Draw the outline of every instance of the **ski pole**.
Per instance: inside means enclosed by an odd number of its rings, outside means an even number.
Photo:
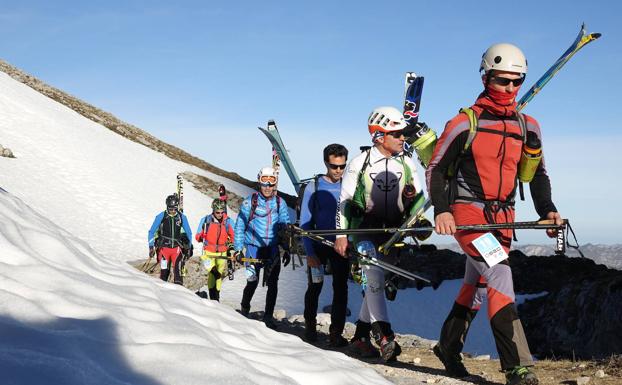
[[[563,219],[564,223],[560,225],[555,224],[554,220],[548,220],[521,222],[484,224],[464,225],[455,226],[457,230],[478,231],[482,231],[506,229],[557,229],[564,228],[569,220]],[[297,232],[302,236],[313,235],[318,235],[322,236],[331,235],[358,234],[387,233],[392,233],[427,232],[434,231],[436,227],[430,226],[423,226],[425,227],[383,228],[357,229],[331,230],[301,230]]]
[[[223,256],[209,256],[209,258],[220,259],[230,260],[234,261],[243,262],[262,263],[263,263],[263,260],[261,259],[251,258],[245,257],[237,259],[232,259],[231,257]]]
[[[416,281],[419,280],[431,284],[433,288],[437,288],[438,284],[433,282],[426,278],[415,274],[406,270],[380,260],[376,258],[364,255],[352,249],[348,249],[347,251],[349,255],[356,258],[361,261],[362,264],[368,264],[377,266],[383,269],[406,278]],[[319,235],[306,232],[297,226],[292,226],[293,230],[303,236],[307,237],[324,245],[333,248],[335,243]]]

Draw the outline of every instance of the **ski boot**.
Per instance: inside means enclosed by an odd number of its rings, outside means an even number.
[[[348,340],[344,338],[341,334],[333,333],[332,332],[329,336],[329,340],[328,345],[331,348],[341,348],[347,346],[348,346]]]
[[[397,356],[401,354],[401,348],[395,339],[395,336],[392,330],[389,322],[383,321],[377,321],[372,324],[371,327],[376,343],[380,346],[380,352],[382,360],[386,363],[389,362],[396,361]]]
[[[522,366],[518,366],[513,369],[506,371],[506,385],[538,385],[539,382],[535,374],[527,367]]]
[[[396,361],[398,356],[400,355],[402,351],[400,346],[395,339],[393,335],[389,337],[383,337],[379,343],[380,349],[380,353],[382,360],[386,363]]]
[[[275,330],[277,329],[277,325],[275,319],[271,316],[264,316],[263,319],[263,321],[266,326],[267,327],[273,330]]]
[[[467,377],[470,375],[462,362],[462,360],[459,354],[451,355],[444,351],[440,346],[440,344],[436,344],[433,349],[434,354],[437,356],[444,366],[448,376],[455,378],[460,378]]]
[[[242,305],[241,306],[239,313],[248,318],[249,316],[250,310],[250,306],[247,307]]]
[[[372,344],[369,338],[363,337],[362,338],[354,339],[350,342],[348,349],[351,353],[359,357],[364,358],[374,358],[379,356],[379,351]]]
[[[317,325],[316,319],[309,320],[305,319],[305,329],[303,339],[307,342],[315,342],[319,339],[318,338],[316,327],[316,323]]]

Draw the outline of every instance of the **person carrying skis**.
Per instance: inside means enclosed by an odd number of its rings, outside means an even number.
[[[257,259],[257,263],[245,262],[247,283],[244,289],[241,304],[241,313],[247,317],[251,309],[250,303],[259,282],[260,270],[264,269],[263,282],[268,285],[263,322],[270,328],[275,329],[276,325],[273,316],[278,290],[278,280],[280,272],[282,258],[284,266],[288,265],[291,259],[289,250],[285,250],[281,259],[279,248],[279,231],[290,223],[287,204],[276,193],[277,176],[275,170],[271,167],[264,167],[259,172],[257,176],[259,187],[259,192],[254,192],[243,201],[236,221],[234,243],[235,256],[238,260],[243,257]]]
[[[347,346],[348,342],[342,335],[346,318],[348,291],[347,283],[349,272],[349,260],[336,253],[334,249],[313,241],[305,237],[303,242],[307,258],[307,270],[308,286],[305,295],[305,306],[304,310],[305,324],[305,340],[311,342],[317,341],[316,321],[318,301],[323,285],[324,266],[329,263],[332,274],[333,297],[331,311],[331,323],[329,331],[329,346],[334,347],[340,347]],[[335,230],[335,216],[341,188],[341,180],[346,166],[348,151],[342,144],[331,144],[323,149],[324,162],[326,167],[326,175],[319,175],[306,186],[303,194],[300,215],[300,227],[305,230]]]
[[[214,199],[212,202],[212,214],[207,215],[201,219],[195,237],[197,241],[203,243],[203,253],[200,258],[207,273],[207,286],[210,299],[218,301],[222,283],[222,278],[227,267],[227,258],[229,247],[233,244],[234,238],[234,232],[233,223],[226,213],[226,204],[224,200]]]
[[[373,146],[356,157],[348,164],[343,177],[335,229],[393,227],[399,227],[408,211],[404,204],[405,191],[422,190],[414,162],[403,153],[405,121],[402,112],[392,107],[378,107],[371,112],[368,121],[368,130],[372,137]],[[356,354],[367,357],[377,356],[379,351],[370,344],[370,331],[380,347],[381,358],[386,362],[395,360],[401,352],[401,348],[395,339],[387,311],[384,288],[385,284],[385,274],[381,268],[371,265],[362,265],[366,281],[364,296],[355,333],[350,345],[351,350]],[[390,234],[371,234],[357,237],[357,249],[363,253],[375,254],[378,246],[390,238]],[[349,239],[344,235],[337,235],[334,249],[342,256],[346,255]]]
[[[517,113],[515,97],[527,74],[527,62],[521,50],[510,44],[497,44],[490,47],[482,57],[480,69],[484,89],[470,109],[474,114],[475,120],[465,108],[447,123],[434,151],[426,175],[429,192],[434,207],[435,231],[439,234],[453,235],[467,256],[464,283],[442,328],[439,342],[433,351],[443,363],[449,375],[456,377],[469,376],[460,356],[469,327],[479,308],[484,295],[488,295],[488,316],[495,340],[502,370],[506,373],[507,385],[533,385],[539,383],[530,368],[534,363],[514,304],[515,300],[511,269],[507,258],[499,263],[489,266],[475,246],[480,244],[475,240],[486,233],[473,231],[456,231],[456,225],[515,222],[514,200],[517,183],[517,172],[521,167],[520,160],[526,137],[535,135],[541,140],[539,124],[533,117]],[[554,220],[559,226],[563,223],[561,217],[552,201],[550,183],[542,160],[529,184],[536,211],[540,217]],[[512,230],[499,230],[491,233],[505,251],[507,257],[513,236]],[[554,236],[554,230],[547,230],[549,236]]]
[[[186,216],[178,210],[179,206],[179,198],[174,194],[166,197],[166,210],[160,213],[156,216],[148,233],[148,238],[149,252],[150,258],[157,254],[157,260],[161,268],[160,278],[164,281],[168,280],[171,268],[173,270],[173,278],[175,284],[183,285],[182,268],[183,268],[184,258],[190,254],[192,249],[192,234]]]

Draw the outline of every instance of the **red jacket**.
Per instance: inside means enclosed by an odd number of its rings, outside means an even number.
[[[198,242],[203,242],[204,250],[210,252],[226,252],[229,243],[233,244],[234,238],[234,230],[231,219],[224,213],[222,219],[219,223],[211,214],[202,218],[201,220],[195,237]]]
[[[500,107],[482,93],[472,107],[478,117],[478,131],[467,151],[462,154],[469,133],[470,125],[468,117],[463,113],[458,114],[447,123],[444,131],[439,139],[426,174],[428,188],[435,210],[435,216],[441,213],[450,211],[450,205],[457,202],[490,201],[513,202],[517,184],[517,168],[521,154],[523,141],[514,106]],[[530,186],[537,213],[544,217],[549,211],[557,211],[551,200],[550,184],[543,159]],[[541,139],[540,129],[536,119],[524,114],[527,131],[532,131]],[[447,180],[447,170],[460,159],[454,176],[449,182],[450,188],[446,190]]]

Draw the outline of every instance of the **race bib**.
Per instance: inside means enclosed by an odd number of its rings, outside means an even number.
[[[507,254],[497,239],[490,233],[486,233],[472,241],[473,246],[477,249],[480,254],[484,259],[488,266],[491,267],[495,265],[508,258]]]

